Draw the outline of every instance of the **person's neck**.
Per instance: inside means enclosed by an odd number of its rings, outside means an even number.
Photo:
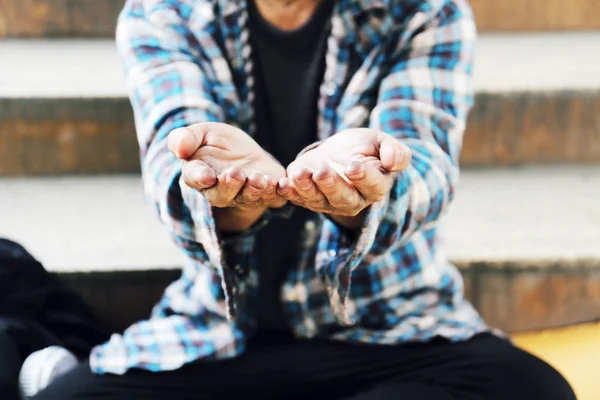
[[[264,19],[274,26],[282,30],[294,30],[304,25],[310,18],[313,14],[315,10],[322,1],[334,1],[332,0],[247,0],[250,1],[255,1],[257,8]]]

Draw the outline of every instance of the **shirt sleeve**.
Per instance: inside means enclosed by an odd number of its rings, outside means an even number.
[[[169,151],[167,144],[168,134],[174,129],[201,122],[225,122],[225,113],[214,98],[214,62],[210,62],[207,52],[211,52],[211,60],[219,59],[219,65],[227,65],[218,53],[218,48],[207,32],[200,32],[201,38],[191,35],[186,20],[191,12],[176,2],[155,2],[140,0],[129,0],[120,16],[117,32],[117,47],[126,75],[126,80],[133,109],[140,148],[143,186],[146,200],[154,209],[176,243],[195,264],[215,268],[222,278],[225,289],[223,248],[215,224],[210,205],[201,194],[187,186],[181,179],[182,162]],[[238,250],[242,253],[236,258],[244,260],[252,247],[253,235],[250,231],[227,240],[227,249],[234,252]],[[227,299],[228,307],[234,307],[233,299]]]
[[[393,55],[394,64],[381,82],[377,103],[370,116],[369,127],[393,135],[411,148],[413,155],[410,166],[396,177],[390,191],[382,201],[372,205],[368,210],[362,229],[356,239],[349,238],[332,220],[325,219],[318,250],[316,266],[328,284],[332,309],[342,324],[352,324],[352,315],[345,303],[351,282],[352,271],[364,265],[371,265],[380,261],[392,250],[403,246],[414,232],[434,227],[452,199],[459,174],[459,157],[467,115],[473,103],[472,70],[476,31],[470,6],[463,0],[448,0],[428,15],[424,12],[416,13],[404,27]]]

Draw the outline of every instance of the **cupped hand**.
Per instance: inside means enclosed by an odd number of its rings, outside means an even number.
[[[212,206],[220,208],[234,207],[241,210],[254,209],[264,209],[268,207],[282,207],[287,201],[276,192],[278,180],[285,176],[285,169],[269,154],[265,151],[248,135],[238,128],[223,123],[198,123],[188,127],[176,129],[169,134],[168,143],[170,151],[184,161],[182,173],[182,178],[187,185],[201,192]]]
[[[339,217],[338,221],[349,227],[355,227],[360,220],[351,218],[358,216],[370,205],[383,199],[390,188],[394,173],[402,171],[410,164],[411,152],[409,148],[390,135],[369,128],[359,128],[342,131],[330,137],[316,147],[301,154],[287,169],[287,177],[280,180],[278,190],[281,196],[297,205],[319,212],[330,214],[334,217]]]

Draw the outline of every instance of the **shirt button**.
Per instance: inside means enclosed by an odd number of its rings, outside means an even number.
[[[315,231],[316,227],[316,223],[313,221],[309,221],[305,223],[305,229],[309,232],[311,233]]]
[[[337,91],[337,85],[335,82],[331,81],[326,84],[326,94],[329,96],[333,96]]]
[[[327,251],[327,253],[329,257],[333,258],[334,257],[338,254],[337,253],[335,250],[331,249]]]

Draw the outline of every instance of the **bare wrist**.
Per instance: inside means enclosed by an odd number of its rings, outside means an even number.
[[[230,207],[230,208],[213,208],[213,214],[217,228],[220,232],[232,233],[241,232],[246,230],[253,226],[262,216],[266,210],[265,208],[242,209]]]
[[[352,230],[357,230],[361,228],[363,224],[366,213],[365,209],[355,216],[345,216],[329,214],[330,218],[340,225],[347,229]]]

